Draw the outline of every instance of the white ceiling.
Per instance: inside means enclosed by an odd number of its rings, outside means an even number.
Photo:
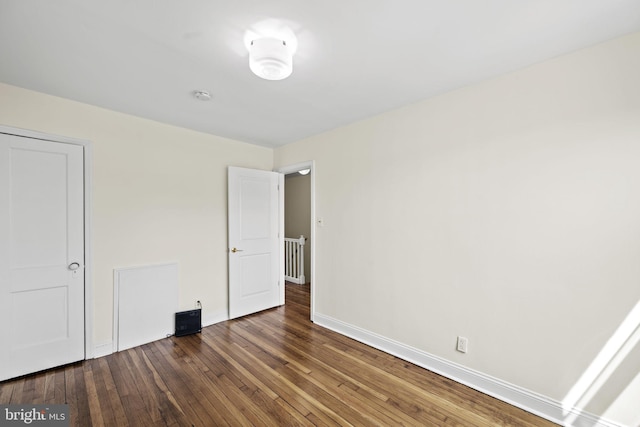
[[[272,148],[398,107],[628,33],[640,31],[640,0],[251,0],[0,0],[0,81],[6,83],[134,115]],[[265,81],[250,73],[245,40],[249,31],[259,32],[269,25],[286,26],[296,34],[298,45],[292,77],[282,81]],[[208,102],[196,101],[191,92],[202,89],[210,91],[214,99]]]

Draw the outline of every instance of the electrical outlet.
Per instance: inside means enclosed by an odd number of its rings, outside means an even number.
[[[468,340],[466,337],[458,336],[457,341],[457,349],[459,352],[466,353],[468,349]]]

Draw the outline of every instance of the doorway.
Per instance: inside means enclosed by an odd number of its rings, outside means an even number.
[[[316,287],[315,274],[316,233],[315,228],[315,173],[313,161],[308,161],[278,168],[277,171],[285,175],[285,206],[284,219],[285,237],[299,238],[301,234],[306,238],[304,247],[305,257],[304,269],[305,275],[305,281],[310,287],[310,320],[314,321],[314,292]],[[288,191],[293,188],[293,192]]]

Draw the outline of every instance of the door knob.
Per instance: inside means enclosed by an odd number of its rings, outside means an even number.
[[[242,252],[243,250],[238,249],[234,247],[234,248],[231,249],[231,252],[234,253],[238,252]]]
[[[73,271],[77,270],[80,266],[80,264],[76,262],[69,264],[68,268]]]

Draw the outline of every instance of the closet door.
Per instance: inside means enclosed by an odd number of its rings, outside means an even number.
[[[0,134],[0,343],[0,380],[11,378],[84,359],[84,199],[83,147],[79,146],[5,134]]]

